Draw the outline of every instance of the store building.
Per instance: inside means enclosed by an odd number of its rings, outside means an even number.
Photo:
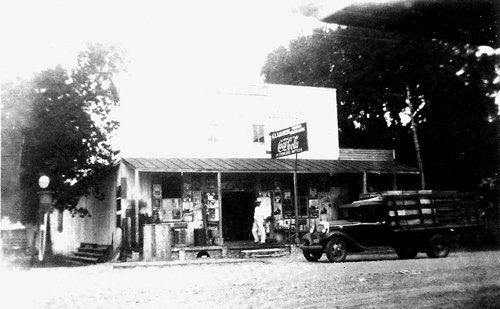
[[[261,197],[269,215],[268,238],[270,243],[286,243],[292,241],[294,230],[307,231],[310,225],[320,220],[336,220],[338,206],[358,198],[359,194],[374,190],[401,189],[397,182],[401,177],[412,178],[419,184],[419,170],[396,162],[393,150],[339,149],[336,101],[335,89],[276,85],[262,85],[195,92],[176,100],[175,111],[168,116],[162,113],[143,113],[144,109],[135,111],[130,121],[122,124],[127,135],[127,146],[122,151],[123,156],[114,179],[116,200],[105,207],[94,210],[105,213],[108,231],[84,240],[97,243],[111,240],[117,226],[122,233],[122,246],[130,252],[140,252],[149,260],[190,257],[205,253],[211,256],[226,256],[228,248],[237,243],[253,241],[251,234],[255,198]],[[307,124],[308,150],[296,155],[271,159],[271,133],[301,123]],[[295,186],[298,194],[298,214],[294,206]],[[147,123],[137,126],[139,119],[148,119]],[[164,246],[166,238],[170,246]]]
[[[181,137],[175,135],[175,143],[169,142],[169,147],[156,151],[147,146],[145,156],[123,157],[121,168],[121,217],[127,217],[127,208],[135,223],[124,228],[131,248],[149,250],[151,230],[163,225],[173,231],[173,247],[227,246],[239,242],[252,240],[251,232],[255,197],[261,196],[271,219],[268,230],[270,242],[288,242],[297,225],[300,231],[307,231],[310,225],[319,220],[336,219],[338,206],[358,198],[359,194],[371,189],[397,189],[397,175],[419,175],[419,170],[395,162],[393,151],[357,150],[339,149],[335,89],[273,85],[226,89],[203,95],[203,100],[191,98],[182,105],[187,111],[200,110],[200,115],[192,122],[162,123],[162,130],[168,132],[182,132]],[[308,151],[278,159],[271,159],[271,133],[300,123],[307,123]],[[294,176],[296,172],[299,203],[297,219],[294,204]],[[139,228],[146,223],[146,230]],[[145,238],[148,245],[144,247]]]

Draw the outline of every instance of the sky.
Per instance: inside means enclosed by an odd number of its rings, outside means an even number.
[[[128,51],[130,75],[139,76],[141,80],[154,78],[180,80],[207,79],[211,81],[252,83],[261,81],[260,70],[267,54],[280,45],[286,45],[297,36],[311,34],[313,29],[325,25],[313,17],[306,17],[299,11],[308,1],[289,0],[256,1],[230,1],[226,0],[204,1],[200,0],[182,1],[139,1],[93,0],[83,2],[66,0],[21,1],[2,4],[1,16],[2,36],[2,74],[6,77],[28,74],[61,63],[66,66],[74,65],[76,52],[85,48],[85,42],[107,42],[121,45]],[[329,7],[339,8],[352,1],[342,0]],[[332,1],[314,1],[328,3]]]

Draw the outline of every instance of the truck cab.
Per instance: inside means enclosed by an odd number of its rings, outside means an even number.
[[[305,258],[309,261],[316,261],[321,257],[323,252],[326,252],[330,261],[335,262],[343,261],[347,253],[347,248],[352,252],[361,252],[366,250],[370,247],[389,246],[392,238],[392,229],[390,225],[390,220],[388,208],[380,197],[358,201],[351,204],[343,205],[339,207],[339,220],[335,220],[327,222],[321,222],[315,227],[311,228],[310,233],[304,235],[302,248]],[[335,243],[331,246],[334,252],[328,252],[328,243],[333,241]]]
[[[340,206],[340,215],[344,222],[334,221],[328,225],[330,225],[330,231],[336,231],[345,233],[347,235],[361,247],[380,246],[388,246],[392,230],[389,224],[390,219],[387,208],[385,205],[378,203],[356,203]]]

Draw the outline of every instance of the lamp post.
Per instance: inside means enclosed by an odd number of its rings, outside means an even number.
[[[38,257],[39,261],[43,261],[45,254],[47,250],[47,239],[50,232],[50,221],[49,214],[52,209],[52,191],[47,190],[49,186],[50,182],[50,178],[44,175],[39,178],[38,184],[41,190],[38,193],[40,205],[39,204],[38,216],[37,220],[39,228],[39,240],[37,245],[38,253]]]

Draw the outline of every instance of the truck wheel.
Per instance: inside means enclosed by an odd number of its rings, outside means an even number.
[[[323,252],[319,251],[303,251],[303,255],[307,261],[312,262],[317,262],[322,256]]]
[[[417,249],[407,245],[399,245],[395,247],[396,254],[397,254],[399,258],[404,259],[412,259],[416,257],[418,253],[418,251]]]
[[[326,247],[326,255],[329,261],[332,262],[343,262],[345,259],[347,255],[347,247],[345,242],[339,237],[333,237],[328,243]]]
[[[445,236],[438,234],[436,235],[435,235],[430,239],[426,253],[429,258],[443,258],[447,257],[450,251],[449,241],[448,240]]]

